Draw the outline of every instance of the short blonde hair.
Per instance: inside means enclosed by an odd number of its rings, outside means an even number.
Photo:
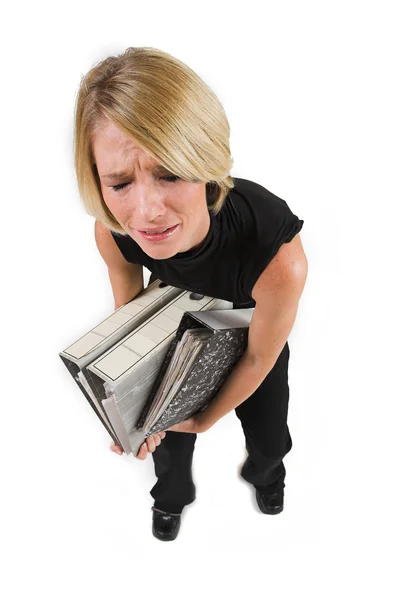
[[[229,173],[233,164],[229,146],[230,126],[222,105],[214,93],[202,79],[184,63],[165,52],[154,48],[142,47],[129,47],[120,55],[109,57],[94,66],[81,80],[75,107],[74,156],[75,168],[80,195],[87,213],[93,216],[111,230],[118,233],[126,233],[106,206],[102,195],[99,178],[92,149],[93,138],[107,121],[111,121],[128,136],[135,138],[143,149],[174,175],[188,181],[200,181],[206,183],[207,206],[216,214],[220,211],[230,190],[235,186]]]

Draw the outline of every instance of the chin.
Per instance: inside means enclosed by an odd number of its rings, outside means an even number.
[[[162,251],[156,252],[147,252],[143,249],[144,252],[149,256],[155,260],[165,260],[171,258],[177,254],[177,251],[168,251],[160,252]]]
[[[141,235],[137,233],[136,235],[129,234],[135,242],[139,245],[143,252],[155,260],[162,260],[170,258],[176,255],[180,251],[178,242],[174,240],[174,243],[166,241],[165,245],[161,242],[153,242],[143,239]]]
[[[144,253],[155,260],[162,260],[170,258],[174,256],[180,250],[172,248],[150,247],[153,245],[150,243],[146,246],[147,245],[142,243],[137,242],[141,248]]]

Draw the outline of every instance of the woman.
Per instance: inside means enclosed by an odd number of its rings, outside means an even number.
[[[179,531],[182,509],[196,498],[191,469],[196,437],[233,409],[242,423],[248,454],[240,475],[255,487],[258,506],[266,515],[282,512],[285,471],[282,459],[292,446],[287,420],[289,392],[288,379],[289,348],[287,338],[293,326],[307,274],[307,263],[299,233],[303,223],[282,200],[257,183],[228,175],[233,163],[229,147],[230,129],[223,107],[213,92],[188,66],[166,53],[153,48],[128,48],[122,55],[108,58],[93,67],[82,80],[78,94],[75,116],[75,165],[79,189],[87,212],[95,218],[95,239],[100,253],[107,265],[116,309],[132,299],[143,290],[143,266],[163,282],[196,293],[230,300],[234,308],[254,307],[246,350],[227,380],[206,410],[144,441],[137,458],[142,459],[152,452],[157,482],[150,492],[155,501],[153,508],[153,534],[160,540],[175,539]],[[112,444],[111,450],[122,453],[121,447]]]

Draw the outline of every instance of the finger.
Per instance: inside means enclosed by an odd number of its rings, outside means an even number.
[[[159,444],[161,443],[161,439],[159,438],[158,434],[154,434],[150,437],[152,438],[151,440],[152,444],[151,446],[152,450],[149,451],[154,452]]]
[[[153,440],[154,445],[154,449],[156,449],[156,448],[159,444],[160,446],[161,440],[158,434],[153,434],[152,438]]]
[[[146,443],[143,443],[140,447],[139,451],[136,457],[137,458],[141,460],[144,460],[147,456],[147,448]]]
[[[153,436],[149,436],[146,440],[147,448],[149,452],[154,452],[154,451],[156,448],[156,444]]]
[[[116,453],[120,455],[124,454],[123,453],[123,449],[120,446],[116,444],[112,444],[110,447],[111,450]]]

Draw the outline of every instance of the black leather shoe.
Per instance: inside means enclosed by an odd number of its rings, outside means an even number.
[[[284,505],[284,494],[283,490],[275,493],[269,494],[256,489],[256,497],[257,503],[261,511],[266,514],[270,514],[274,515],[279,513],[283,511]]]
[[[164,541],[169,541],[174,540],[177,536],[180,528],[181,520],[181,515],[168,513],[152,507],[153,515],[152,534],[158,539]]]

